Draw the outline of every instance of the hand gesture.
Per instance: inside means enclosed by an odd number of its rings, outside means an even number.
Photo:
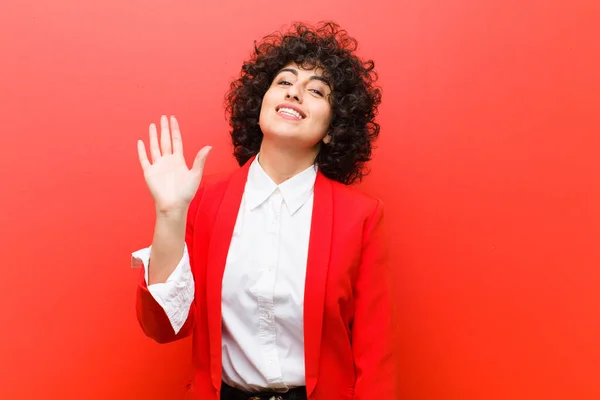
[[[149,162],[143,140],[138,140],[137,145],[139,160],[144,173],[144,177],[155,203],[157,213],[166,214],[176,211],[187,211],[189,204],[194,197],[200,184],[206,159],[212,147],[208,146],[201,149],[195,157],[192,168],[188,169],[183,153],[183,147],[181,135],[177,121],[174,116],[170,116],[170,131],[168,118],[163,115],[160,123],[161,127],[160,148],[156,125],[152,123],[149,128],[149,139],[150,153],[152,162]]]

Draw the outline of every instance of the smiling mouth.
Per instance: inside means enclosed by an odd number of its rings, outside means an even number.
[[[299,112],[293,109],[285,107],[282,107],[277,110],[277,113],[281,114],[284,116],[288,116],[299,120],[304,119],[304,116]]]

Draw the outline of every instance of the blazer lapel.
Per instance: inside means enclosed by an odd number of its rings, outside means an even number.
[[[206,302],[208,322],[208,330],[210,347],[211,375],[214,386],[217,390],[221,390],[222,368],[221,352],[222,332],[222,312],[221,308],[222,282],[226,261],[247,178],[249,167],[255,157],[253,157],[242,167],[234,172],[226,189],[214,225],[213,232],[211,236],[207,264],[207,275]]]
[[[316,385],[317,381],[323,320],[323,314],[325,298],[325,293],[332,233],[332,215],[333,205],[332,186],[328,179],[319,172],[315,182],[313,209],[309,243],[304,300],[304,329],[305,351],[305,367],[307,395],[311,395]]]

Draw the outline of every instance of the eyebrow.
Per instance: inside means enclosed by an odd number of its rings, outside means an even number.
[[[330,81],[325,78],[321,76],[313,75],[308,79],[313,80],[317,80],[322,82],[331,88]],[[298,76],[298,72],[296,69],[288,68],[283,68],[277,73],[279,74],[283,72],[290,72],[297,76]]]

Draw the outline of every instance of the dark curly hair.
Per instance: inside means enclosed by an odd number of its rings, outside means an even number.
[[[235,157],[240,166],[259,152],[263,135],[258,124],[262,99],[278,72],[289,63],[293,62],[304,68],[320,67],[332,86],[330,101],[332,109],[332,120],[328,132],[331,137],[330,143],[322,145],[316,159],[320,171],[329,178],[348,185],[361,180],[368,172],[365,165],[371,158],[373,143],[379,135],[380,125],[374,121],[381,98],[381,89],[374,85],[377,78],[373,60],[363,61],[354,54],[358,42],[333,22],[323,22],[313,28],[301,23],[293,24],[287,33],[277,32],[264,37],[261,43],[255,43],[253,55],[243,65],[239,78],[233,81],[226,95],[226,111],[230,116],[229,121]]]

